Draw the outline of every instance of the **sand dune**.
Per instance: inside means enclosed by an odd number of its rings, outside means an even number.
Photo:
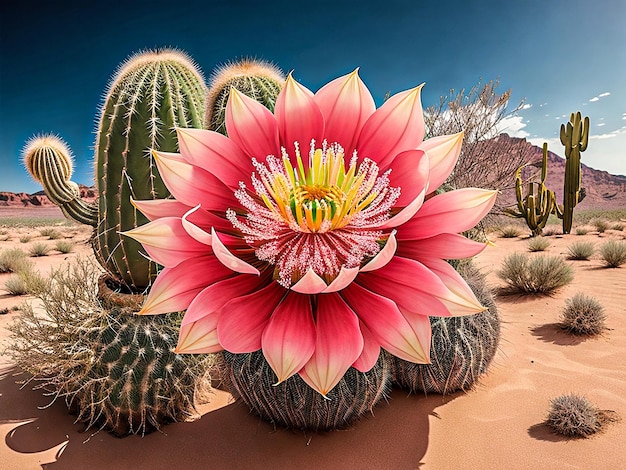
[[[609,409],[626,418],[626,268],[604,269],[599,260],[570,261],[576,272],[575,281],[551,296],[498,296],[497,301],[503,320],[503,337],[494,364],[474,391],[444,396],[409,395],[401,389],[394,389],[388,400],[375,408],[373,416],[368,416],[348,430],[324,433],[310,433],[275,428],[253,415],[241,403],[233,403],[228,394],[218,390],[211,404],[201,406],[202,416],[198,421],[172,424],[142,438],[134,435],[120,440],[102,431],[93,436],[73,421],[62,401],[45,408],[51,399],[27,387],[20,391],[18,372],[6,356],[0,356],[0,469],[94,469],[133,468],[244,469],[293,468],[298,470],[325,468],[356,469],[559,469],[622,469],[625,460],[626,419],[612,425],[603,433],[592,438],[569,440],[553,434],[542,423],[552,397],[573,391],[585,395],[601,409]],[[595,339],[580,339],[564,333],[558,326],[558,317],[565,300],[578,291],[595,296],[607,310],[609,331]],[[497,246],[489,248],[475,259],[495,287],[501,285],[495,273],[503,257],[511,251],[526,251],[526,241],[519,239],[496,239]],[[77,248],[72,255],[53,254],[36,259],[38,268],[44,271],[79,254],[89,255],[88,231],[76,233]],[[625,232],[602,235],[550,237],[549,254],[563,254],[573,241],[590,240],[598,244],[608,237],[623,238]],[[0,309],[21,302],[2,290],[8,274],[0,274]],[[6,327],[20,312],[0,315],[0,342],[6,342]],[[0,242],[2,248],[19,245],[19,241]]]

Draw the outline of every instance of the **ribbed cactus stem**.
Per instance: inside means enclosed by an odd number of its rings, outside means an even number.
[[[66,216],[84,224],[96,226],[98,221],[96,204],[88,203],[81,199],[78,185],[70,180],[73,172],[73,159],[71,151],[65,142],[58,136],[51,134],[33,136],[26,144],[22,154],[24,163],[28,171],[35,180],[41,183],[47,196],[54,204],[58,205]]]
[[[263,61],[248,59],[244,59],[240,61],[229,63],[217,69],[212,76],[207,98],[206,123],[207,128],[226,135],[225,116],[225,111],[231,87],[235,88],[239,91],[262,104],[273,112],[276,99],[285,82],[285,77],[282,71],[272,64]]]
[[[99,221],[94,247],[98,259],[116,279],[136,292],[148,287],[156,274],[157,266],[143,255],[144,251],[139,243],[118,233],[145,224],[147,220],[131,203],[131,198],[137,200],[162,199],[170,195],[161,178],[150,150],[155,149],[166,152],[178,152],[178,146],[175,127],[201,128],[204,121],[206,86],[199,70],[190,58],[181,52],[169,50],[141,52],[127,60],[113,77],[103,106],[96,139],[96,177],[99,193]]]
[[[523,182],[521,173],[526,164],[518,168],[515,175],[516,185],[516,193],[518,212],[510,209],[504,210],[505,214],[513,217],[524,218],[528,226],[531,230],[533,236],[541,235],[543,229],[548,221],[550,214],[558,211],[555,194],[545,186],[548,170],[548,150],[547,143],[543,144],[543,154],[541,170],[541,179],[540,183],[529,182],[528,194],[524,197],[522,193]]]
[[[566,125],[562,124],[560,130],[560,139],[565,148],[566,165],[565,169],[563,211],[563,233],[570,233],[573,220],[573,211],[578,202],[580,202],[584,196],[584,191],[581,190],[582,177],[580,155],[581,152],[585,151],[588,145],[589,129],[589,118],[585,117],[583,122],[581,112],[571,113],[570,120]]]

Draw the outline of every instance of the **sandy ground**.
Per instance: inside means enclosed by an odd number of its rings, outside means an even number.
[[[576,271],[574,282],[550,296],[498,296],[497,303],[503,319],[503,335],[499,351],[490,370],[475,390],[446,396],[408,395],[404,390],[394,389],[387,401],[376,406],[373,416],[368,416],[348,430],[323,433],[308,433],[275,428],[251,414],[242,403],[233,403],[228,394],[219,390],[211,404],[201,406],[202,418],[193,422],[169,424],[161,432],[118,439],[102,431],[92,436],[68,414],[62,401],[48,406],[49,398],[29,388],[19,389],[17,371],[6,356],[0,356],[0,469],[146,469],[150,468],[225,469],[417,469],[624,469],[626,433],[626,268],[604,269],[597,256],[589,261],[568,261]],[[602,409],[614,410],[622,419],[591,439],[566,439],[553,434],[543,424],[551,397],[571,392],[583,394]],[[558,317],[566,299],[580,291],[598,298],[607,311],[609,330],[600,337],[586,340],[569,336],[558,329]],[[505,255],[514,251],[527,251],[525,238],[505,239],[492,237],[497,243],[476,258],[496,288],[501,284],[495,273]],[[64,255],[52,250],[47,257],[33,258],[42,272],[77,255],[90,255],[89,229],[65,227],[62,231],[76,242],[75,252]],[[625,238],[626,232],[550,237],[549,254],[564,255],[573,241],[588,240],[598,244],[609,238]],[[9,274],[0,274],[0,308],[9,308],[27,299],[9,296],[3,288]],[[5,342],[9,333],[3,328],[20,314],[15,310],[0,316],[0,343]],[[9,240],[0,241],[0,249],[23,245],[17,239],[29,229],[19,228],[11,231]],[[34,241],[44,241],[36,236],[38,229],[30,229]]]

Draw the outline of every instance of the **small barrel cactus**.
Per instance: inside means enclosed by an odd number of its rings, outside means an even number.
[[[154,149],[166,152],[178,152],[175,127],[201,128],[204,122],[206,88],[202,74],[193,61],[180,51],[166,49],[138,53],[122,64],[111,81],[101,112],[96,138],[95,175],[99,194],[97,204],[90,206],[76,198],[76,184],[69,180],[71,173],[61,154],[70,155],[66,148],[56,148],[55,157],[48,158],[46,164],[37,163],[38,155],[44,153],[47,143],[41,139],[35,139],[25,148],[24,157],[26,167],[42,185],[53,202],[60,203],[66,214],[82,223],[88,223],[96,228],[93,244],[96,257],[114,280],[132,292],[140,292],[146,289],[156,275],[157,266],[145,257],[139,243],[118,233],[146,223],[147,219],[131,204],[131,199],[142,200],[167,198],[170,194],[161,179],[150,151]]]
[[[215,355],[179,355],[174,352],[182,315],[174,314],[156,317],[136,316],[131,308],[103,308],[97,296],[97,275],[92,262],[83,260],[75,264],[54,270],[48,280],[37,275],[28,281],[28,291],[42,302],[46,314],[34,312],[32,306],[26,305],[20,318],[11,325],[12,341],[8,349],[16,365],[33,376],[30,380],[49,392],[56,399],[63,396],[70,411],[89,428],[105,429],[118,436],[148,432],[172,421],[182,421],[198,415],[195,406],[195,398],[204,398],[210,390],[210,380],[207,373],[215,359]]]
[[[256,413],[269,422],[290,428],[318,431],[339,429],[347,427],[373,408],[389,392],[391,385],[391,366],[387,353],[382,353],[372,370],[362,373],[353,368],[349,369],[341,380],[328,394],[326,399],[309,386],[297,375],[275,386],[277,379],[261,351],[245,354],[234,354],[224,351],[224,380],[235,397],[240,398]]]
[[[430,358],[431,364],[414,364],[394,357],[393,364],[393,377],[394,383],[413,392],[420,391],[431,393],[447,394],[471,389],[482,374],[486,372],[496,353],[500,338],[500,318],[491,292],[486,283],[484,274],[470,264],[462,262],[458,269],[482,305],[488,308],[486,311],[469,316],[453,317],[431,317],[432,338]]]
[[[276,99],[286,80],[282,71],[272,64],[263,61],[247,59],[229,63],[217,69],[212,75],[207,99],[206,116],[206,128],[226,135],[225,118],[225,111],[231,87],[235,88],[247,96],[259,102],[273,112]]]

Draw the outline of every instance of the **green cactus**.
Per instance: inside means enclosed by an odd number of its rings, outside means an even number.
[[[61,202],[65,213],[81,222],[86,222],[96,227],[93,244],[96,257],[113,279],[132,292],[140,292],[146,289],[156,275],[157,266],[143,255],[143,250],[139,242],[119,234],[145,223],[147,219],[131,204],[130,199],[142,200],[166,198],[170,195],[157,171],[150,149],[171,152],[178,151],[175,127],[202,127],[204,120],[206,87],[201,73],[193,61],[180,51],[166,49],[138,53],[122,64],[112,79],[101,111],[96,140],[95,173],[99,194],[97,204],[89,205],[75,197],[75,183],[68,180],[71,175],[61,158],[56,159],[56,164],[36,164],[37,144],[42,148],[43,142],[35,141],[24,155],[27,168],[42,185],[55,203]]]
[[[545,181],[547,177],[548,165],[548,156],[547,143],[543,144],[543,153],[541,179],[540,183],[530,182],[528,192],[525,198],[522,194],[522,189],[523,183],[521,174],[524,167],[529,164],[520,166],[516,171],[515,175],[516,185],[516,194],[518,211],[511,209],[505,209],[504,213],[512,217],[524,218],[528,226],[531,230],[533,236],[540,236],[549,218],[550,214],[559,212],[554,192],[545,186]],[[535,193],[535,185],[537,188]]]
[[[11,325],[12,339],[8,349],[13,360],[21,369],[33,375],[28,381],[39,384],[34,388],[46,389],[56,399],[63,398],[71,412],[77,414],[77,420],[86,423],[87,428],[105,429],[119,436],[148,432],[172,421],[182,421],[198,414],[193,400],[207,398],[211,383],[206,373],[216,360],[216,355],[178,355],[174,351],[183,314],[174,314],[159,316],[136,316],[131,308],[103,307],[99,297],[97,283],[98,276],[92,262],[84,259],[53,271],[49,279],[33,276],[27,280],[29,292],[41,301],[46,313],[35,312],[31,305],[26,304],[20,317]]]
[[[431,343],[430,364],[415,364],[394,357],[392,371],[394,383],[413,392],[420,391],[427,393],[449,394],[458,391],[465,391],[474,387],[479,377],[486,372],[494,357],[500,341],[500,327],[501,323],[496,304],[490,289],[487,285],[485,275],[470,263],[460,263],[458,270],[480,301],[488,310],[474,315],[455,317],[431,317],[432,339]]]
[[[282,71],[270,63],[257,60],[244,59],[237,62],[233,62],[220,67],[213,73],[207,98],[206,115],[206,128],[226,135],[225,118],[225,111],[231,87],[235,88],[239,91],[261,103],[273,112],[276,99],[285,82],[285,77]]]
[[[224,351],[223,378],[234,397],[242,399],[254,412],[270,422],[291,428],[319,431],[340,429],[350,425],[375,406],[381,399],[387,396],[391,385],[391,367],[389,355],[382,350],[377,362],[371,370],[365,373],[360,372],[354,368],[350,368],[336,386],[324,397],[307,385],[300,376],[296,375],[281,383],[276,385],[276,376],[260,351],[244,354],[234,354]]]
[[[585,117],[583,122],[581,112],[571,113],[570,119],[567,125],[562,124],[560,130],[560,141],[565,147],[566,166],[565,171],[563,205],[563,234],[570,233],[572,227],[574,207],[584,198],[585,193],[583,188],[581,188],[582,177],[580,153],[586,150],[588,145],[589,129],[589,117]]]
[[[97,207],[93,204],[87,203],[81,199],[78,185],[70,180],[73,170],[73,159],[71,151],[65,142],[58,136],[51,134],[36,135],[27,142],[23,151],[25,166],[34,179],[44,185],[45,193],[54,204],[58,205],[66,216],[86,225],[97,226]]]

